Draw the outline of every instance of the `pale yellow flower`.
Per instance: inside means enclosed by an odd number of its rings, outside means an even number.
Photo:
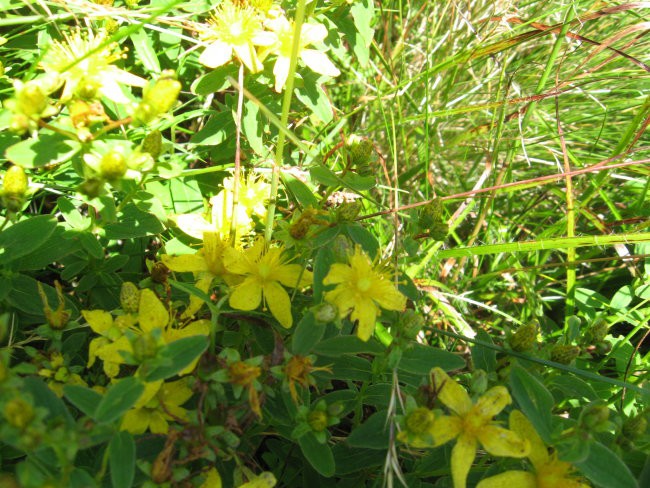
[[[349,260],[349,264],[336,263],[332,265],[329,272],[323,281],[324,285],[337,284],[335,289],[325,293],[325,300],[337,306],[341,317],[352,311],[350,318],[353,321],[359,320],[357,336],[366,342],[371,336],[375,327],[376,319],[380,312],[380,307],[389,310],[404,310],[407,298],[398,291],[388,275],[384,272],[375,268],[366,254],[357,246],[354,253]]]
[[[216,68],[231,61],[233,54],[253,73],[260,71],[263,67],[257,53],[256,46],[268,46],[274,42],[274,36],[270,33],[263,30],[262,22],[257,12],[253,9],[239,6],[234,4],[230,1],[226,0],[219,5],[208,20],[208,28],[201,33],[201,38],[208,45],[198,59],[200,63],[210,68]]]
[[[573,474],[575,468],[570,463],[559,460],[556,453],[549,454],[549,450],[537,433],[530,421],[518,410],[511,411],[509,422],[510,429],[518,434],[523,438],[527,439],[530,444],[530,452],[527,456],[533,467],[534,472],[512,470],[483,480],[478,483],[477,488],[590,488],[587,484]]]
[[[229,300],[230,306],[236,309],[249,311],[257,309],[263,301],[269,308],[272,314],[284,328],[290,328],[293,322],[290,298],[283,286],[297,288],[303,287],[312,283],[313,278],[311,272],[303,269],[299,264],[286,264],[283,247],[268,248],[264,239],[258,239],[251,247],[242,251],[238,251],[229,247],[224,254],[224,267],[231,273],[240,275],[244,278],[241,283],[233,287]]]
[[[286,82],[288,76],[294,36],[294,23],[283,16],[267,21],[266,26],[277,35],[276,43],[271,47],[264,50],[263,58],[270,53],[277,55],[273,71],[275,78],[275,92],[281,92]],[[323,41],[327,36],[327,30],[324,25],[316,23],[306,23],[302,25],[298,51],[298,58],[314,72],[333,77],[338,76],[340,72],[329,59],[326,54],[316,49],[307,48],[307,46]]]
[[[431,373],[433,384],[439,388],[438,399],[450,410],[452,414],[436,418],[433,425],[434,448],[456,438],[456,442],[451,455],[451,469],[454,488],[465,488],[467,476],[475,457],[479,444],[489,453],[495,456],[524,457],[530,453],[530,443],[518,434],[499,426],[492,418],[502,411],[512,400],[506,388],[502,386],[492,387],[474,403],[466,391],[440,368],[436,366]]]
[[[76,96],[83,98],[96,98],[96,95],[101,95],[117,103],[127,103],[131,101],[125,96],[121,89],[120,84],[142,87],[146,86],[146,81],[139,77],[117,67],[113,63],[123,58],[123,51],[119,49],[116,43],[108,43],[105,34],[95,34],[90,30],[83,32],[78,29],[68,34],[64,34],[64,41],[53,41],[40,62],[40,66],[47,74],[52,75],[64,86],[60,100],[65,102]]]

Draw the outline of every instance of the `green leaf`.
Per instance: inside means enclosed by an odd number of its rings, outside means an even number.
[[[37,139],[27,139],[10,146],[5,153],[6,158],[12,162],[25,168],[34,168],[41,167],[46,165],[51,166],[68,161],[82,148],[79,143],[59,134],[48,134],[40,131]]]
[[[6,265],[11,262],[34,251],[46,243],[56,228],[56,221],[52,216],[46,215],[38,215],[19,222],[4,230],[0,234],[0,265]]]
[[[242,116],[242,131],[251,148],[257,155],[264,156],[268,155],[268,149],[264,146],[263,136],[266,123],[261,114],[258,106],[253,102],[249,100],[244,105],[244,110]]]
[[[94,416],[98,406],[102,399],[102,395],[99,393],[87,387],[79,385],[65,385],[63,388],[63,392],[66,399],[87,416],[94,418]]]
[[[521,408],[523,412],[533,425],[539,434],[545,442],[550,443],[551,437],[551,411],[554,405],[554,401],[552,395],[540,381],[519,365],[513,365],[510,374],[510,385],[513,396]]]
[[[318,250],[314,259],[313,280],[313,288],[314,302],[319,303],[322,299],[324,288],[323,281],[328,273],[331,266],[334,262],[334,257],[331,246],[321,246]]]
[[[75,468],[70,475],[69,488],[95,488],[97,485],[97,483],[91,476],[88,472],[81,468]]]
[[[379,244],[375,236],[367,229],[359,224],[349,224],[345,226],[345,230],[353,241],[361,246],[365,252],[369,255],[371,259],[374,259],[379,250]]]
[[[325,477],[330,477],[334,475],[335,471],[335,464],[333,454],[328,444],[322,444],[318,442],[312,433],[305,434],[298,441],[302,453],[314,469],[320,474]]]
[[[66,222],[73,228],[79,230],[87,229],[91,224],[91,220],[88,218],[83,216],[76,206],[74,205],[69,197],[59,197],[57,200],[57,206]]]
[[[30,253],[12,261],[10,267],[15,270],[25,271],[40,270],[55,262],[59,262],[64,258],[80,249],[79,243],[70,240],[68,232],[61,226],[57,226],[47,241],[46,245],[42,245]]]
[[[334,114],[332,106],[329,99],[321,86],[322,81],[320,76],[310,72],[303,75],[304,86],[295,88],[295,94],[297,99],[310,109],[311,113],[326,124],[332,121]]]
[[[144,390],[144,386],[138,378],[134,377],[129,377],[116,381],[107,391],[97,407],[95,414],[95,418],[98,422],[107,423],[113,422],[119,418],[138,401]]]
[[[599,442],[596,441],[591,444],[588,457],[583,461],[576,462],[575,465],[579,468],[581,472],[595,484],[602,487],[631,488],[638,488],[638,484],[629,469],[617,454]]]
[[[571,374],[565,374],[551,379],[549,385],[549,389],[554,387],[560,390],[562,398],[569,398],[576,399],[583,398],[593,402],[599,399],[598,395],[590,384]]]
[[[112,240],[123,239],[129,239],[158,234],[164,230],[163,226],[157,218],[151,213],[141,211],[133,204],[129,204],[124,209],[117,222],[109,224],[105,226],[105,237]]]
[[[368,381],[372,378],[372,370],[371,363],[367,360],[361,357],[345,355],[337,358],[320,358],[317,362],[317,366],[325,366],[331,368],[332,372],[331,377],[341,380]],[[316,373],[320,375],[326,373]],[[327,374],[329,378],[331,374]]]
[[[235,124],[232,115],[229,111],[222,111],[211,117],[202,129],[197,132],[191,137],[190,142],[197,145],[209,145],[211,146],[220,144],[228,139],[235,131]]]
[[[144,27],[130,34],[131,40],[138,58],[149,72],[160,73],[161,69],[156,52],[153,46],[150,34],[145,31]]]
[[[44,309],[44,305],[40,299],[39,292],[38,281],[31,277],[25,274],[16,274],[11,277],[11,285],[8,300],[11,306],[26,313],[40,318],[45,320]],[[56,308],[58,301],[58,297],[55,289],[47,284],[41,283],[41,287],[48,299],[50,306]],[[79,313],[75,303],[67,296],[65,296],[66,308],[71,311],[71,318],[77,317]]]
[[[136,455],[135,443],[132,436],[129,432],[122,431],[116,433],[111,440],[109,447],[109,457],[112,488],[130,488],[133,483],[135,472],[135,453]]]
[[[315,321],[313,313],[309,311],[302,318],[295,327],[291,342],[291,350],[293,354],[305,355],[309,354],[314,346],[321,340],[325,332],[326,326]]]
[[[45,417],[48,420],[54,420],[63,421],[69,429],[74,426],[74,420],[63,401],[50,389],[44,381],[37,377],[25,377],[23,381],[22,391],[31,395],[34,400],[35,406],[44,408],[47,413]]]
[[[209,339],[204,336],[192,336],[179,339],[165,346],[159,353],[155,360],[155,364],[147,373],[145,377],[146,381],[151,382],[169,378],[177,374],[187,367],[203,353],[207,348]]]
[[[347,444],[353,447],[359,448],[382,449],[387,449],[389,444],[389,431],[387,423],[387,413],[385,410],[377,412],[372,415],[362,424],[351,432],[347,439]]]
[[[337,475],[344,475],[371,468],[377,466],[381,466],[385,461],[385,452],[380,450],[352,448],[342,443],[336,443],[332,449],[335,461]]]
[[[447,371],[459,369],[466,365],[465,360],[461,357],[455,354],[434,347],[421,344],[414,344],[404,351],[398,366],[398,370],[420,375],[428,375],[432,368],[439,367]]]
[[[358,354],[362,353],[369,354],[380,354],[384,352],[385,348],[377,341],[372,338],[366,342],[355,336],[349,335],[340,335],[322,341],[313,349],[314,353],[324,356],[331,357],[339,357],[345,354]]]
[[[291,193],[295,200],[303,209],[311,206],[317,209],[319,202],[315,195],[313,190],[309,188],[306,184],[288,172],[282,172],[282,177],[285,188]]]
[[[194,81],[191,87],[192,93],[202,96],[209,95],[213,93],[222,91],[230,87],[229,77],[236,79],[238,69],[235,63],[229,63],[225,65],[214,69],[205,75],[200,77]]]
[[[493,349],[477,344],[472,347],[472,360],[476,369],[481,369],[487,372],[495,372],[497,368],[496,351]],[[494,344],[489,333],[482,329],[477,330],[476,339],[489,344]]]

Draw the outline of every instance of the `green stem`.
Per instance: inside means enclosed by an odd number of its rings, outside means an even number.
[[[305,19],[305,8],[306,0],[299,0],[296,12],[295,19],[292,49],[288,76],[286,81],[280,123],[282,127],[287,127],[289,113],[293,92],[295,72],[301,42],[301,29]],[[278,187],[280,172],[285,143],[285,132],[280,130],[278,138],[272,172],[270,196],[266,221],[265,238],[267,242],[271,240],[273,230],[274,216],[276,207]]]
[[[235,162],[233,180],[233,198],[230,225],[229,240],[231,245],[236,244],[237,207],[239,203],[239,194],[241,167],[240,151],[241,147],[241,124],[243,109],[243,103],[244,95],[243,91],[244,81],[244,65],[240,64],[238,83],[240,87],[238,97],[237,113],[235,122],[236,126],[236,141]]]

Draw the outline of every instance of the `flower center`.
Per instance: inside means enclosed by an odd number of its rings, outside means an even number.
[[[357,281],[357,290],[361,292],[365,292],[369,290],[372,284],[372,282],[369,278],[365,277],[361,278]]]
[[[272,270],[270,266],[266,263],[260,263],[258,269],[258,273],[260,278],[263,280],[267,279],[270,275]]]

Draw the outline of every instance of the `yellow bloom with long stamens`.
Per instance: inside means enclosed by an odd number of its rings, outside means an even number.
[[[381,308],[389,310],[403,310],[406,305],[406,297],[398,291],[388,274],[376,268],[358,245],[349,260],[349,264],[336,263],[332,265],[329,272],[323,281],[324,285],[337,284],[335,289],[325,293],[325,300],[337,306],[341,316],[345,316],[351,311],[350,320],[359,322],[357,336],[364,341],[368,340],[374,331],[376,320]]]
[[[147,84],[145,80],[119,68],[113,64],[124,57],[123,51],[119,49],[116,43],[108,43],[105,34],[96,35],[90,30],[83,32],[79,29],[64,35],[64,39],[60,41],[53,41],[40,62],[40,66],[46,73],[54,76],[64,87],[60,98],[61,102],[66,102],[74,96],[87,99],[93,99],[103,96],[117,103],[126,103],[131,102],[120,89],[120,84],[143,87]]]
[[[216,68],[231,61],[233,54],[253,73],[260,71],[263,67],[258,55],[256,46],[267,46],[273,43],[275,39],[272,33],[264,31],[261,19],[254,9],[238,6],[229,1],[225,1],[218,6],[208,21],[208,26],[201,34],[201,38],[208,45],[199,58],[200,63],[210,68]]]
[[[257,309],[263,301],[269,308],[272,314],[284,328],[292,327],[291,303],[288,293],[283,287],[300,288],[311,284],[313,280],[312,273],[297,264],[287,264],[283,247],[268,247],[264,239],[259,239],[250,247],[242,252],[229,247],[224,254],[224,267],[228,272],[243,276],[243,282],[233,287],[229,300],[230,306],[235,309],[248,311]]]
[[[476,488],[508,488],[512,487],[523,488],[590,488],[587,484],[573,474],[575,468],[570,463],[559,460],[556,453],[549,454],[547,447],[537,433],[530,421],[518,410],[513,410],[510,415],[509,422],[510,429],[530,442],[530,452],[527,456],[533,467],[533,472],[514,470],[490,477],[479,482]]]
[[[269,53],[273,53],[277,55],[273,71],[275,78],[275,92],[281,92],[287,80],[294,40],[294,23],[283,16],[278,16],[277,18],[267,21],[267,27],[275,33],[277,37],[276,43],[264,52],[263,56]],[[298,58],[314,72],[333,77],[338,76],[340,72],[329,59],[326,54],[316,49],[311,49],[307,46],[323,41],[327,35],[327,30],[324,25],[315,23],[304,23],[301,29],[298,52]]]
[[[504,456],[520,458],[528,456],[530,451],[530,442],[517,433],[499,426],[492,418],[498,414],[512,401],[506,388],[502,386],[493,387],[484,394],[474,403],[466,391],[440,368],[436,367],[431,372],[433,384],[440,386],[438,398],[452,413],[436,418],[432,430],[434,437],[434,448],[456,438],[456,444],[452,450],[451,467],[454,488],[465,488],[467,476],[475,457],[479,444],[489,453],[495,456]]]

